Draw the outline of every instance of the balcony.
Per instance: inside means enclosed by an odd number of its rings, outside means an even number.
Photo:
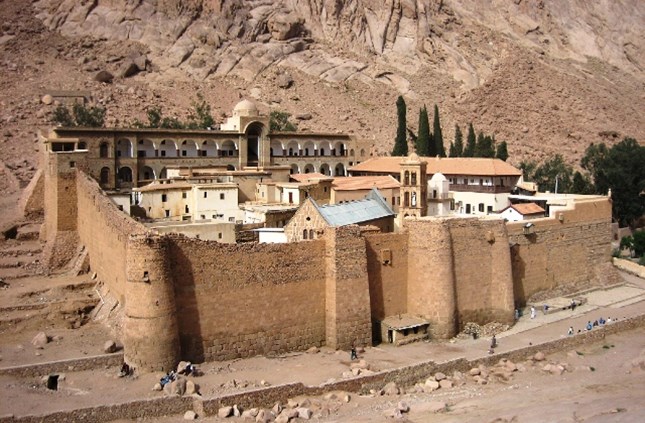
[[[504,193],[510,193],[513,187],[501,186],[493,186],[470,184],[450,184],[450,190],[456,192],[462,192],[485,193],[495,194]]]

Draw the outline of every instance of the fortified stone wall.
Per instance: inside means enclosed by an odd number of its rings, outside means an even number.
[[[89,255],[92,272],[96,272],[99,280],[103,281],[116,296],[123,305],[125,301],[125,291],[127,254],[126,247],[130,234],[146,233],[146,228],[123,212],[108,198],[95,181],[83,173],[79,173],[77,179],[78,206],[78,233],[81,244],[86,247]]]
[[[532,228],[525,229],[526,222],[507,223],[511,252],[515,301],[518,306],[523,306],[531,295],[539,292],[558,288],[577,289],[590,284],[596,277],[600,265],[610,262],[611,256],[611,204],[607,198],[576,201],[574,208],[557,212],[555,218],[532,219]]]
[[[188,238],[178,235],[169,235],[169,258],[174,280],[182,357],[191,360],[221,360],[265,354],[271,355],[323,345],[325,341],[325,243],[319,240],[303,243],[279,244],[252,244],[228,245]]]
[[[407,298],[408,288],[407,284],[408,274],[408,233],[387,233],[385,234],[373,234],[365,235],[366,246],[367,264],[369,280],[371,312],[373,320],[381,320],[387,316],[408,313]]]
[[[456,289],[456,301],[458,330],[463,329],[463,325],[468,322],[483,324],[493,321],[508,323],[512,323],[514,318],[513,288],[508,238],[503,220],[485,220],[468,218],[449,220],[449,226],[452,243]]]

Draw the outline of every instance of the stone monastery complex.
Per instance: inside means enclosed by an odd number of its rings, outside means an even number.
[[[275,354],[325,345],[339,349],[384,342],[400,344],[427,337],[446,340],[460,331],[465,323],[512,322],[515,307],[524,305],[532,294],[548,290],[572,290],[593,282],[610,261],[611,206],[609,197],[541,194],[523,182],[521,171],[498,159],[399,157],[370,157],[362,140],[341,134],[270,132],[268,119],[249,100],[238,103],[231,117],[215,131],[113,128],[56,128],[42,138],[46,166],[26,208],[38,209],[37,193],[44,196],[46,259],[50,269],[64,268],[81,256],[102,285],[107,311],[123,317],[122,337],[126,362],[140,371],[171,370],[179,360],[202,361]]]

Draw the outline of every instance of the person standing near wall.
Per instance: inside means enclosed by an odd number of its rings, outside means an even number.
[[[533,319],[536,317],[536,310],[534,306],[531,306],[530,313],[531,313],[530,318]]]

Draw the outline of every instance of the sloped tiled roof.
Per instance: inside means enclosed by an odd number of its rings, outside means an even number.
[[[328,176],[320,173],[314,172],[310,173],[301,173],[293,174],[289,175],[289,177],[297,182],[303,182],[311,180],[326,179],[330,179],[332,178]]]
[[[545,211],[542,207],[535,203],[520,203],[516,204],[512,204],[510,207],[514,209],[519,213],[523,215],[537,214],[540,213],[544,215]]]
[[[340,191],[344,191],[363,190],[375,188],[380,189],[385,189],[400,188],[400,183],[391,176],[386,175],[384,176],[366,176],[344,177],[340,177],[334,178],[332,185],[333,189]]]
[[[427,162],[427,174],[441,173],[445,175],[502,176],[519,176],[523,173],[518,169],[507,163],[499,159],[489,158],[449,158],[421,157],[420,159]],[[400,173],[400,163],[407,157],[374,157],[348,169],[351,171],[382,173]]]
[[[314,205],[321,215],[330,226],[342,226],[361,223],[390,216],[395,216],[391,208],[378,192],[375,188],[364,199],[352,201],[344,203],[319,206],[313,199],[311,200]]]

